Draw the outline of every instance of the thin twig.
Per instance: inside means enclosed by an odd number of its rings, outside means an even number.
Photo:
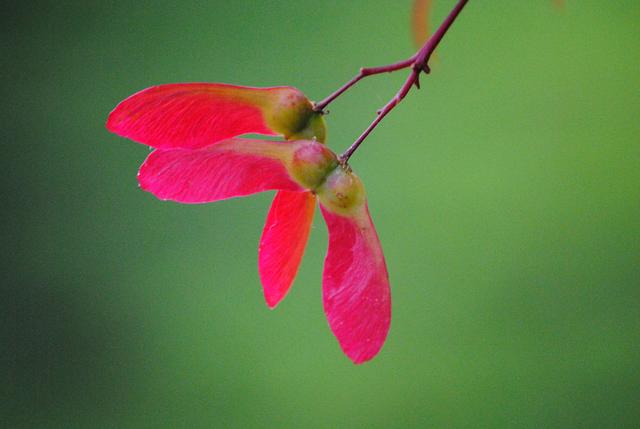
[[[314,104],[314,110],[318,112],[324,112],[324,109],[335,99],[363,78],[369,76],[384,73],[388,73],[406,68],[412,66],[415,58],[414,56],[406,60],[388,65],[376,67],[361,68],[358,74],[333,93],[321,101]]]
[[[404,99],[414,85],[419,88],[419,77],[422,72],[428,74],[430,70],[428,65],[429,59],[450,27],[456,19],[469,0],[459,0],[455,6],[440,26],[415,55],[404,61],[385,66],[366,69],[361,69],[360,73],[324,100],[314,106],[316,111],[322,111],[331,102],[360,80],[368,75],[394,71],[409,67],[413,69],[400,89],[390,101],[377,111],[377,116],[373,121],[358,138],[339,158],[344,165],[374,128],[381,122],[384,117]]]

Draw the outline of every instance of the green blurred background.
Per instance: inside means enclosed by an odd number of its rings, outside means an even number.
[[[385,64],[411,56],[410,1],[293,1],[25,2],[5,5],[2,21],[2,230],[1,368],[0,427],[636,427],[640,426],[640,5],[637,1],[569,1],[563,11],[545,2],[471,1],[442,44],[431,75],[385,120],[351,160],[367,186],[372,214],[385,250],[393,288],[393,324],[385,347],[373,362],[355,367],[341,352],[326,323],[321,304],[321,268],[327,241],[325,225],[318,215],[302,268],[289,296],[274,312],[264,304],[256,266],[258,241],[272,194],[197,206],[161,202],[137,188],[136,171],[149,149],[108,133],[103,126],[109,112],[121,99],[147,86],[167,82],[214,81],[257,86],[294,85],[319,100],[353,75],[360,66]],[[368,78],[333,104],[328,118],[331,148],[344,150],[374,117],[374,112],[398,89],[406,73]],[[434,23],[439,22],[454,2],[437,0]]]

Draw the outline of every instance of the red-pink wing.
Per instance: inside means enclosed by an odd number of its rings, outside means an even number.
[[[323,281],[323,298],[324,308],[330,327],[337,338],[343,351],[354,363],[359,364],[371,359],[378,353],[384,343],[390,326],[391,302],[388,274],[380,243],[365,203],[353,216],[347,217],[336,214],[321,206],[322,212],[328,227],[329,235],[329,244],[324,266]]]
[[[230,139],[204,149],[192,150],[179,149],[165,150],[157,149],[150,154],[141,167],[137,177],[142,189],[151,192],[160,199],[177,201],[184,203],[204,203],[276,189],[299,191],[304,190],[290,178],[285,166],[285,161],[294,150],[290,144],[282,142],[241,139]]]
[[[265,122],[265,114],[272,110],[283,91],[298,91],[292,88],[253,88],[211,83],[185,83],[154,86],[143,90],[122,101],[110,114],[107,123],[107,128],[116,134],[153,147],[162,149],[179,148],[195,149],[204,147],[225,139],[248,133],[271,135],[277,135]]]
[[[316,198],[311,192],[300,192],[280,191],[276,194],[266,221],[259,247],[259,270],[266,302],[269,307],[273,308],[284,298],[295,278],[305,249],[314,215]]]

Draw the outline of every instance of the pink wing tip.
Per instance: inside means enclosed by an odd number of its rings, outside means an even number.
[[[274,310],[277,306],[282,300],[286,294],[277,294],[267,295],[265,292],[265,301],[267,305],[270,310]]]
[[[111,133],[117,134],[121,136],[126,137],[121,129],[122,119],[121,121],[122,113],[119,108],[121,106],[115,106],[117,107],[110,112],[106,122],[105,126]]]
[[[116,113],[117,108],[112,111],[111,111],[107,119],[105,126],[107,130],[113,133],[118,134],[119,134],[118,131],[116,118],[117,114]]]
[[[261,281],[263,288],[264,299],[269,309],[275,309],[288,293],[288,292],[293,281],[293,278],[282,279],[278,278],[278,275],[274,273],[266,273],[264,267],[266,263],[264,255],[268,253],[268,251],[263,249],[261,245],[260,250],[259,267],[259,272]]]
[[[347,320],[342,321],[337,317],[330,317],[340,312],[339,310],[327,309],[329,324],[339,341],[341,349],[354,364],[362,364],[374,358],[381,350],[386,340],[390,326],[390,299],[371,300],[367,298],[363,298],[367,303],[361,307],[350,311]],[[359,326],[354,322],[353,318],[368,318],[370,323]]]

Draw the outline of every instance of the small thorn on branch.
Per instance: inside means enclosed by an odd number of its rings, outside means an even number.
[[[419,91],[420,87],[419,74],[416,74],[414,84],[415,86]]]

